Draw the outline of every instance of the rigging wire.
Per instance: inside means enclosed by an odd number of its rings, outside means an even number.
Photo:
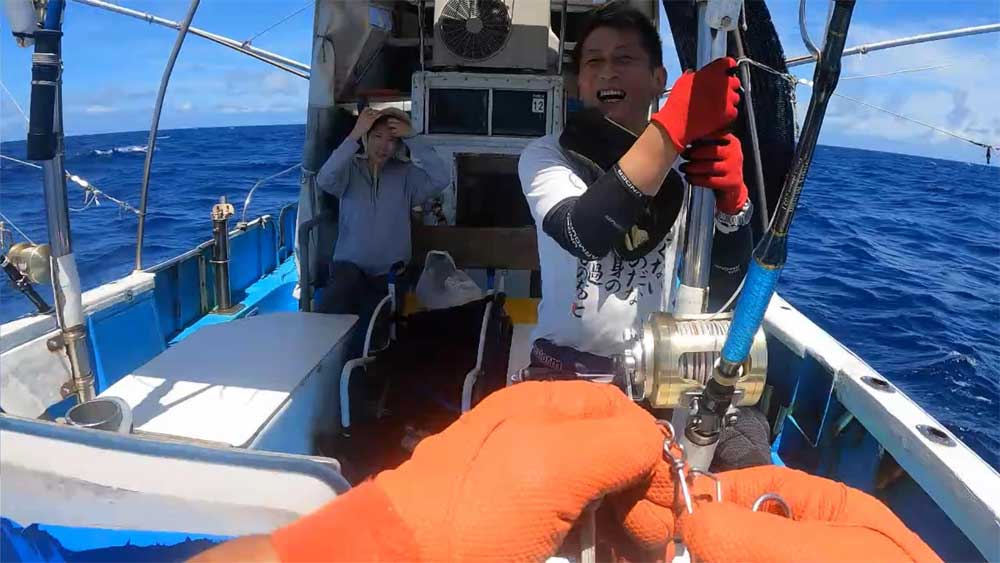
[[[990,144],[986,142],[973,139],[899,113],[838,92],[833,92],[833,95],[859,104],[869,108],[889,114],[901,119],[933,130],[982,148],[1000,150],[1000,146]],[[746,62],[751,65],[781,78],[795,85],[801,84],[812,88],[812,81],[796,77],[797,76],[779,71],[749,58],[743,57],[738,62]]]
[[[904,69],[893,71],[863,75],[848,76],[839,78],[841,81],[848,80],[855,80],[871,78],[892,76],[906,73],[910,73],[922,71],[942,69],[977,62],[982,62],[983,58],[978,57],[969,61],[959,62],[954,62],[922,67]]]
[[[284,17],[268,27],[242,42],[241,46],[245,48],[251,45],[251,43],[262,35],[273,29],[306,9],[314,4],[314,0],[309,0],[305,5]]]
[[[32,163],[20,160],[6,155],[0,154],[0,159],[3,159],[34,168],[38,169],[42,169],[42,166]]]
[[[74,211],[82,211],[92,206],[100,206],[102,199],[117,205],[120,211],[129,211],[139,216],[140,211],[127,202],[109,195],[90,183],[85,179],[66,170],[65,174],[67,179],[81,188],[84,192],[84,206],[80,208],[69,208]],[[25,120],[27,130],[28,117],[5,85],[0,80],[0,86]],[[11,161],[26,166],[37,169],[42,169],[40,165],[25,161],[6,155],[0,154],[0,159]]]
[[[986,143],[971,139],[926,123],[852,97],[834,92],[834,95],[873,109],[887,113],[901,119],[923,126],[983,148],[1000,150],[999,146],[992,146]],[[785,80],[792,85],[791,93],[794,107],[795,86],[800,84],[812,87],[812,81],[798,78],[789,73],[784,73],[746,57],[742,57],[736,62],[739,64],[746,63],[761,69]],[[726,302],[708,317],[709,320],[716,318],[727,311],[731,307],[743,290],[747,278],[745,274],[740,283]],[[851,79],[857,79],[896,74],[941,68],[964,63],[950,63],[940,65],[904,70],[876,75],[859,76],[843,78],[840,80]],[[796,139],[798,136],[798,123],[796,118]],[[770,222],[773,223],[773,216]]]
[[[24,238],[31,244],[35,244],[33,240],[11,220],[7,216],[0,212],[0,217],[8,224],[12,227]]]
[[[25,121],[26,125],[30,123],[26,113],[17,102],[16,98],[13,95],[2,81],[0,81],[0,86],[7,95],[13,104]]]

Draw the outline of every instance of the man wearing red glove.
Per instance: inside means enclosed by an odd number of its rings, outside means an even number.
[[[662,561],[670,559],[676,531],[695,560],[717,562],[868,561],[893,562],[940,561],[934,553],[878,500],[845,485],[782,467],[769,466],[721,473],[724,503],[713,501],[714,481],[701,477],[692,482],[693,514],[675,505],[675,484],[671,469],[663,460],[664,433],[651,416],[610,385],[571,381],[521,383],[493,394],[443,432],[420,442],[411,459],[270,535],[239,538],[196,556],[198,562],[485,562],[540,562],[563,550],[569,556],[569,532],[588,506],[603,500],[597,532],[600,561],[631,556],[631,560]],[[749,510],[756,498],[765,493],[778,493],[790,507],[790,517]]]
[[[717,231],[710,306],[725,302],[742,277],[752,249],[749,219],[752,212],[742,176],[742,152],[737,138],[724,132],[737,115],[740,88],[732,58],[719,59],[696,73],[685,73],[676,81],[664,106],[649,119],[648,111],[666,85],[659,34],[644,14],[619,1],[595,9],[585,22],[573,56],[579,94],[585,109],[570,116],[562,133],[539,138],[526,148],[519,161],[519,178],[536,223],[543,292],[532,347],[532,365],[570,374],[574,372],[609,373],[612,355],[622,353],[624,329],[633,328],[652,311],[671,311],[683,217],[679,217],[687,187],[673,168],[680,155],[689,162],[681,169],[691,184],[717,191]]]

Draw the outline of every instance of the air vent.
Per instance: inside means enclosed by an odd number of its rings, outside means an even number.
[[[444,46],[456,56],[471,61],[480,61],[495,55],[503,48],[510,37],[513,25],[510,12],[502,0],[448,0],[443,9],[439,20],[440,30],[440,37]]]
[[[547,62],[550,14],[550,0],[437,0],[434,6],[435,16],[433,66],[442,67],[492,68],[526,70],[545,70]]]

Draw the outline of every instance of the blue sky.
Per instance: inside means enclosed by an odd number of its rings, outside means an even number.
[[[175,35],[175,31],[70,2],[66,16],[64,46],[65,121],[68,135],[148,129],[151,109],[164,65]],[[1000,33],[878,52],[845,60],[842,78],[929,66],[950,65],[939,69],[869,79],[843,80],[837,91],[927,122],[992,144],[1000,144],[1000,105],[996,101]],[[187,39],[170,84],[160,128],[304,123],[307,94],[306,81],[194,36]],[[982,150],[842,99],[832,99],[821,143],[977,162],[983,162]],[[1000,2],[993,0],[865,0],[858,2],[848,41],[849,45],[1000,21]],[[305,0],[203,0],[193,25],[243,41],[306,4]],[[255,45],[307,63],[309,58],[313,9],[309,8],[253,41]],[[17,47],[4,20],[0,42],[0,77],[22,107],[28,109],[31,50]],[[788,56],[804,53],[797,27],[797,0],[771,0],[769,4]],[[121,0],[122,5],[180,20],[189,2],[174,0]],[[24,122],[5,93],[0,104],[0,135],[5,140],[24,138]],[[813,38],[819,37],[827,3],[810,1],[810,20]],[[797,75],[811,79],[812,66],[796,67]],[[678,75],[676,63],[668,56],[671,80]],[[799,100],[808,100],[809,88],[799,87]]]

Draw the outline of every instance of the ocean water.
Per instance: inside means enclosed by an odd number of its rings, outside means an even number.
[[[779,292],[800,310],[880,371],[997,468],[1000,444],[1000,335],[1000,168],[870,151],[821,146],[817,151],[791,234],[788,265],[779,284]],[[303,125],[162,131],[158,137],[151,179],[144,262],[147,267],[182,253],[211,236],[210,208],[224,194],[240,209],[245,195],[257,180],[294,165],[302,155]],[[71,214],[74,244],[84,288],[90,288],[120,277],[133,270],[136,217],[106,203]],[[66,168],[111,195],[138,205],[147,134],[135,132],[67,138]],[[46,240],[40,171],[4,160],[0,162],[0,211],[37,242]],[[262,186],[255,194],[248,216],[272,212],[297,199],[297,176],[294,172]],[[5,283],[0,283],[0,320],[6,321],[30,311],[27,302]],[[0,145],[2,155],[23,158],[24,142]],[[70,184],[71,207],[83,206],[82,191]]]

